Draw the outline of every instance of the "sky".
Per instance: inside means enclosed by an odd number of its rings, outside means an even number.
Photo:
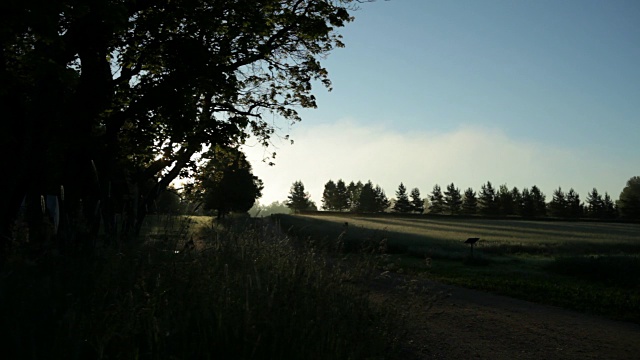
[[[314,202],[320,207],[324,185],[328,180],[371,181],[384,189],[388,197],[393,198],[401,181],[409,189],[417,187],[425,198],[437,183],[443,188],[452,183],[463,191],[470,186],[477,192],[488,180],[497,188],[501,184],[520,189],[537,185],[550,200],[555,189],[575,188],[583,201],[593,188],[617,199],[629,178],[640,174],[640,2],[612,0],[462,1],[392,0],[363,4],[354,14],[356,20],[340,30],[346,47],[334,50],[323,62],[333,83],[333,92],[319,86],[314,90],[319,108],[300,111],[303,121],[290,126],[283,121],[277,134],[292,136],[293,145],[276,137],[268,150],[249,142],[244,149],[256,175],[264,181],[262,204],[286,200],[293,181],[302,181]],[[273,151],[277,153],[273,167],[261,160]]]

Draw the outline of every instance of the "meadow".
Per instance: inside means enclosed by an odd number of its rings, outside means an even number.
[[[309,359],[330,359],[395,358],[402,333],[400,326],[401,315],[394,309],[371,302],[366,291],[354,284],[354,279],[365,279],[375,274],[375,269],[365,262],[348,268],[327,262],[318,249],[311,245],[296,241],[263,219],[239,218],[216,224],[210,217],[164,216],[149,216],[138,241],[97,249],[92,253],[73,254],[43,253],[37,259],[17,248],[0,272],[0,343],[10,358],[48,359],[52,358],[83,359],[135,358],[144,359],[290,359],[303,357]]]
[[[514,219],[496,219],[411,216],[407,217],[378,215],[366,216],[316,213],[302,216],[282,215],[277,218],[282,228],[299,237],[327,244],[334,244],[339,238],[345,252],[361,252],[367,249],[386,252],[386,260],[380,264],[380,269],[399,272],[452,284],[494,292],[523,299],[607,316],[612,318],[640,322],[640,224],[575,221],[538,221]],[[463,242],[470,237],[480,237],[472,256],[470,247]]]

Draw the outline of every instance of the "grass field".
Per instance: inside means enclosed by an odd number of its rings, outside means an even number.
[[[640,322],[640,225],[620,223],[507,220],[497,220],[442,217],[437,218],[336,215],[312,215],[298,216],[284,215],[277,218],[282,227],[299,237],[312,239],[320,243],[333,244],[340,240],[348,252],[366,248],[375,249],[382,244],[387,253],[381,268],[414,274],[449,283],[486,290],[521,298],[609,316],[615,318]],[[463,243],[469,237],[480,237],[471,258],[469,246]]]

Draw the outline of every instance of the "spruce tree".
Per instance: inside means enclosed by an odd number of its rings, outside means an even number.
[[[462,201],[462,197],[459,189],[455,187],[454,183],[450,183],[452,184],[448,185],[446,190],[444,193],[444,200],[446,207],[450,214],[455,215],[459,214],[461,209]]]
[[[481,215],[492,216],[497,215],[498,211],[498,206],[495,191],[490,181],[486,182],[488,183],[482,185],[480,193],[478,195],[478,201]]]
[[[534,216],[538,217],[542,217],[546,216],[546,207],[545,196],[539,188],[535,185],[531,187],[530,193],[532,198],[534,209]]]
[[[420,192],[418,188],[413,188],[410,195],[411,199],[411,210],[412,212],[416,212],[422,214],[424,211],[424,201],[421,197],[421,196]]]
[[[393,207],[393,211],[401,213],[407,213],[412,210],[411,203],[407,194],[406,189],[402,182],[401,182],[396,193],[396,199]]]
[[[376,195],[374,187],[371,181],[368,181],[361,189],[357,203],[357,211],[362,212],[376,212]]]
[[[462,204],[462,213],[468,215],[475,215],[477,212],[477,197],[475,191],[470,187],[465,190],[463,199]]]
[[[513,210],[513,214],[520,215],[521,215],[522,196],[518,188],[514,187],[511,191],[512,202]]]
[[[434,214],[442,214],[444,210],[445,206],[444,199],[440,186],[436,184],[433,189],[429,197],[430,201],[429,209],[429,213]]]
[[[390,202],[387,197],[384,191],[380,186],[376,185],[374,189],[375,199],[375,212],[382,212],[386,211],[389,207],[390,206]]]
[[[603,217],[606,219],[614,219],[618,217],[618,211],[613,201],[607,192],[605,192],[605,194],[603,198]]]
[[[560,187],[554,191],[552,199],[550,203],[550,208],[551,216],[563,218],[568,216],[568,208],[567,197]]]
[[[514,215],[515,213],[514,198],[514,194],[508,188],[506,184],[502,184],[504,185],[500,185],[496,198],[497,198],[498,208],[499,214],[505,216]]]
[[[589,216],[595,218],[599,218],[603,217],[604,207],[602,196],[598,192],[596,188],[592,188],[594,189],[587,195],[586,204],[587,202],[587,212]]]
[[[325,185],[324,188],[322,200],[322,208],[325,210],[336,210],[337,196],[337,188],[335,183],[333,180],[329,180]]]
[[[566,196],[567,208],[567,216],[571,218],[579,218],[583,216],[583,205],[581,202],[579,194],[575,192],[573,188],[570,189]]]
[[[312,203],[309,195],[305,190],[303,183],[301,181],[297,181],[292,184],[286,205],[296,213],[298,213],[303,210],[306,210],[312,208]]]
[[[524,217],[531,217],[535,216],[535,206],[532,195],[531,194],[528,188],[524,188],[522,191],[521,196],[522,201],[521,206],[521,216]]]

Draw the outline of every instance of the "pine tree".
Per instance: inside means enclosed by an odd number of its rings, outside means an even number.
[[[523,188],[521,195],[521,217],[531,217],[535,216],[535,205],[533,197],[530,192],[528,188]]]
[[[436,184],[433,189],[432,193],[429,197],[430,202],[429,209],[429,213],[434,214],[442,214],[445,206],[444,199],[440,186]]]
[[[606,219],[614,219],[618,217],[618,211],[613,201],[607,192],[605,192],[605,194],[603,198],[603,217]]]
[[[298,213],[303,210],[306,210],[312,208],[312,203],[309,194],[305,191],[303,183],[301,181],[297,181],[292,184],[286,205],[296,213]]]
[[[520,215],[521,215],[522,196],[518,188],[514,187],[511,191],[512,202],[513,210],[513,214]]]
[[[336,199],[335,208],[339,211],[343,211],[349,209],[349,193],[346,186],[345,182],[341,179],[336,183]]]
[[[483,215],[493,216],[497,215],[499,210],[496,197],[495,190],[492,186],[491,182],[488,181],[487,183],[482,185],[480,193],[478,195],[478,201],[480,209],[480,213]]]
[[[325,210],[336,210],[337,194],[337,188],[335,182],[332,181],[334,180],[330,180],[325,184],[324,188],[322,200],[322,208]]]
[[[357,211],[362,212],[376,212],[376,195],[374,187],[371,181],[368,181],[361,189],[357,203]]]
[[[566,195],[567,209],[567,216],[571,218],[579,218],[583,216],[583,204],[581,203],[579,194],[575,192],[572,187]]]
[[[411,204],[407,195],[405,186],[401,183],[398,188],[396,192],[396,198],[395,203],[393,207],[393,211],[401,213],[406,213],[411,211]]]
[[[567,197],[560,187],[554,191],[552,199],[550,203],[550,207],[551,215],[555,217],[559,217],[563,218],[568,216],[568,208]]]
[[[359,200],[362,190],[364,186],[360,180],[356,183],[351,181],[347,188],[348,195],[349,201],[349,210],[353,211],[357,211],[359,208]]]
[[[598,192],[596,188],[592,188],[594,189],[587,195],[586,204],[587,202],[587,212],[590,217],[597,218],[602,218],[603,214],[604,206],[602,196]]]
[[[454,183],[450,183],[452,184],[448,185],[446,190],[444,193],[444,200],[446,207],[450,214],[455,215],[459,214],[461,209],[462,201],[462,197],[459,189],[455,187]]]
[[[390,206],[390,202],[387,197],[384,191],[380,186],[376,185],[374,189],[375,199],[375,212],[382,212],[386,211],[389,207]]]
[[[462,213],[468,215],[475,215],[477,212],[477,199],[475,191],[471,188],[465,189],[462,205]]]
[[[500,186],[496,197],[500,214],[504,216],[514,215],[515,211],[513,193],[509,190],[506,184]]]
[[[422,214],[424,211],[424,201],[421,197],[420,190],[417,188],[412,189],[410,196],[411,198],[411,210],[412,212],[416,212]]]
[[[546,216],[546,201],[545,203],[546,198],[544,194],[535,184],[531,189],[530,192],[533,201],[534,211],[534,216],[538,217],[542,217]]]

